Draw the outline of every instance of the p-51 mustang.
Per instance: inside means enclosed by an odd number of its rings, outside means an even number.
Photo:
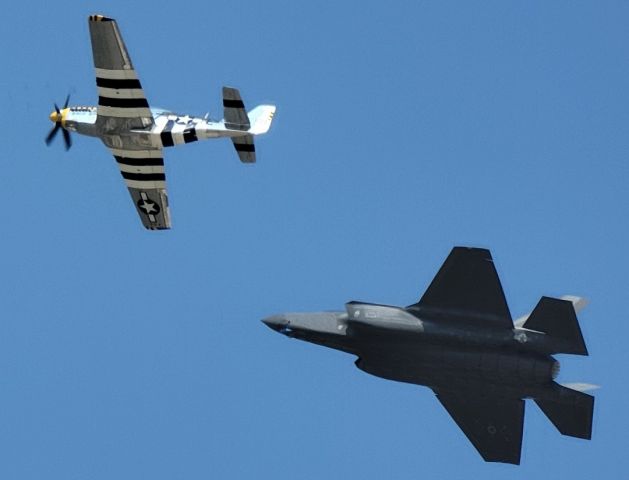
[[[224,120],[214,122],[204,118],[178,115],[162,109],[150,108],[115,20],[99,15],[90,15],[89,25],[98,92],[98,106],[85,106],[68,107],[69,96],[61,109],[56,105],[49,118],[56,124],[45,139],[48,146],[61,129],[67,150],[71,147],[71,140],[69,131],[100,138],[114,155],[143,224],[148,229],[167,229],[171,227],[162,148],[211,138],[230,137],[242,163],[255,163],[256,157],[253,136],[265,133],[269,130],[276,108],[272,105],[260,105],[247,113],[237,88],[223,87]]]

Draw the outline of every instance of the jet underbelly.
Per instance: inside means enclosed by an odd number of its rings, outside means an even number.
[[[497,385],[537,385],[551,382],[556,377],[558,370],[558,362],[551,358],[531,355],[513,354],[494,350],[489,351],[458,349],[448,349],[438,346],[416,345],[416,352],[401,352],[382,354],[371,352],[361,356],[356,362],[356,366],[367,373],[387,379],[409,383],[431,386],[447,383],[489,383]]]

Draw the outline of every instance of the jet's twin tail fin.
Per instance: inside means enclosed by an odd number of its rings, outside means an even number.
[[[556,347],[554,353],[562,353],[580,355],[588,355],[588,353],[576,315],[574,306],[572,301],[547,297],[542,297],[533,311],[523,325],[523,328],[544,333],[548,336],[550,343]]]
[[[591,439],[594,401],[594,397],[588,394],[554,383],[552,386],[553,393],[547,397],[534,399],[536,403],[561,434],[584,439]]]

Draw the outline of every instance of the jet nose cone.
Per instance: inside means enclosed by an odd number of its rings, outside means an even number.
[[[262,320],[262,322],[275,331],[282,332],[287,326],[289,322],[284,315],[273,315]]]

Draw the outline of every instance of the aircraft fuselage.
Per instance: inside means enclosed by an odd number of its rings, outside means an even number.
[[[367,373],[386,379],[437,388],[459,390],[499,387],[500,391],[516,397],[539,397],[558,374],[560,364],[549,354],[544,334],[517,328],[500,332],[482,327],[482,321],[476,329],[462,329],[441,320],[434,321],[429,318],[419,318],[403,308],[352,302],[346,305],[347,312],[290,313],[271,317],[265,320],[266,325],[288,336],[357,355],[356,366]]]
[[[80,134],[100,138],[108,147],[122,149],[162,148],[194,142],[200,140],[222,137],[236,137],[248,134],[247,130],[228,129],[223,121],[212,121],[204,118],[187,115],[180,115],[160,109],[150,109],[154,120],[153,124],[146,127],[137,125],[137,119],[131,119],[135,124],[124,125],[119,119],[109,122],[105,119],[97,119],[97,107],[70,107],[61,111],[61,123],[64,129]]]

